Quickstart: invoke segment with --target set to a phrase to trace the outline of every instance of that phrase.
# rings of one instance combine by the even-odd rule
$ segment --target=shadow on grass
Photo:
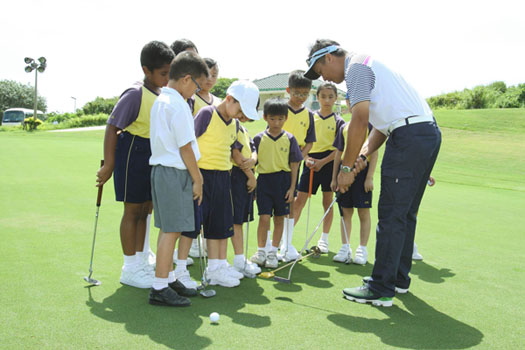
[[[450,278],[455,276],[455,273],[451,272],[451,270],[447,268],[442,268],[440,269],[428,264],[423,261],[414,261],[412,266],[411,273],[412,275],[416,275],[423,281],[436,284],[445,282],[445,278]]]
[[[199,296],[191,298],[193,304],[189,307],[178,308],[153,306],[148,304],[148,298],[149,290],[123,286],[119,288],[111,295],[99,302],[92,297],[91,288],[87,288],[89,294],[86,304],[94,315],[107,321],[124,324],[127,332],[139,335],[145,335],[155,342],[173,349],[202,349],[212,345],[212,339],[196,334],[199,329],[209,323],[208,319],[210,312],[217,312],[221,315],[221,319],[230,318],[232,322],[251,328],[261,328],[271,326],[270,317],[240,312],[246,304],[269,304],[269,299],[262,295],[263,291],[255,279],[246,279],[242,282],[244,291],[241,296],[236,288],[226,288],[209,286],[217,291],[217,297],[206,299]],[[183,338],[185,343],[180,343]]]
[[[395,302],[403,302],[409,313],[395,305],[389,308],[377,308],[389,318],[380,320],[357,317],[337,313],[327,316],[328,320],[341,327],[353,332],[364,333],[372,333],[379,337],[383,343],[398,348],[421,349],[464,349],[479,345],[483,338],[483,333],[476,329],[445,314],[440,312],[412,294],[408,294],[395,298]],[[354,303],[354,307],[374,307]]]

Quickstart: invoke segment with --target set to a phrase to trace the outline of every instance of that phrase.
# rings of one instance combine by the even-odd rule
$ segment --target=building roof
[[[261,92],[270,91],[284,91],[288,86],[288,79],[289,73],[279,73],[263,78],[254,80],[253,83],[258,87]],[[312,82],[312,89],[316,90],[316,89],[324,82],[318,79]],[[345,95],[345,92],[339,89],[338,90],[339,94]]]

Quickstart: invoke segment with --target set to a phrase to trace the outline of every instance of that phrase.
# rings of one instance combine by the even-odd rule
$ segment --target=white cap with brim
[[[308,69],[303,75],[307,78],[311,80],[315,80],[319,78],[321,76],[313,70],[313,68],[315,64],[320,58],[325,56],[326,54],[331,53],[337,51],[340,47],[337,45],[331,45],[326,47],[325,47],[318,50],[309,57],[306,61],[309,67]]]
[[[240,104],[242,111],[246,116],[248,118],[252,120],[258,120],[261,118],[257,112],[257,106],[259,99],[259,90],[257,86],[253,83],[247,80],[238,80],[233,82],[227,90],[227,94],[235,98]]]

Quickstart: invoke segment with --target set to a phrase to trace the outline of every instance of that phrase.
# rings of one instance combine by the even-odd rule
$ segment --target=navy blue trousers
[[[401,127],[394,130],[387,141],[381,169],[381,190],[378,205],[378,223],[376,231],[376,242],[375,261],[369,288],[384,297],[393,297],[395,293],[395,287],[408,288],[410,284],[409,274],[412,264],[412,256],[418,209],[426,187],[427,182],[437,157],[441,142],[441,132],[436,123],[428,123],[424,122]]]

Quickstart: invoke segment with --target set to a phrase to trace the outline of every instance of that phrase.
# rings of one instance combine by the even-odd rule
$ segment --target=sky
[[[81,107],[98,96],[105,97],[119,96],[130,84],[144,79],[139,58],[142,47],[149,41],[158,40],[171,44],[175,39],[188,38],[196,44],[201,56],[214,58],[220,64],[219,76],[252,80],[305,68],[310,45],[318,38],[329,38],[337,41],[348,51],[368,54],[400,73],[425,97],[500,81],[510,85],[525,83],[525,2],[517,0],[479,1],[462,0],[376,1],[333,0],[325,1],[227,1],[198,1],[160,0],[140,2],[131,0],[82,1],[76,0],[19,1],[5,0],[0,3],[0,48],[0,80],[13,80],[34,86],[34,73],[25,73],[24,57],[46,57],[48,66],[45,72],[38,75],[38,92],[47,99],[48,111],[69,112]]]

